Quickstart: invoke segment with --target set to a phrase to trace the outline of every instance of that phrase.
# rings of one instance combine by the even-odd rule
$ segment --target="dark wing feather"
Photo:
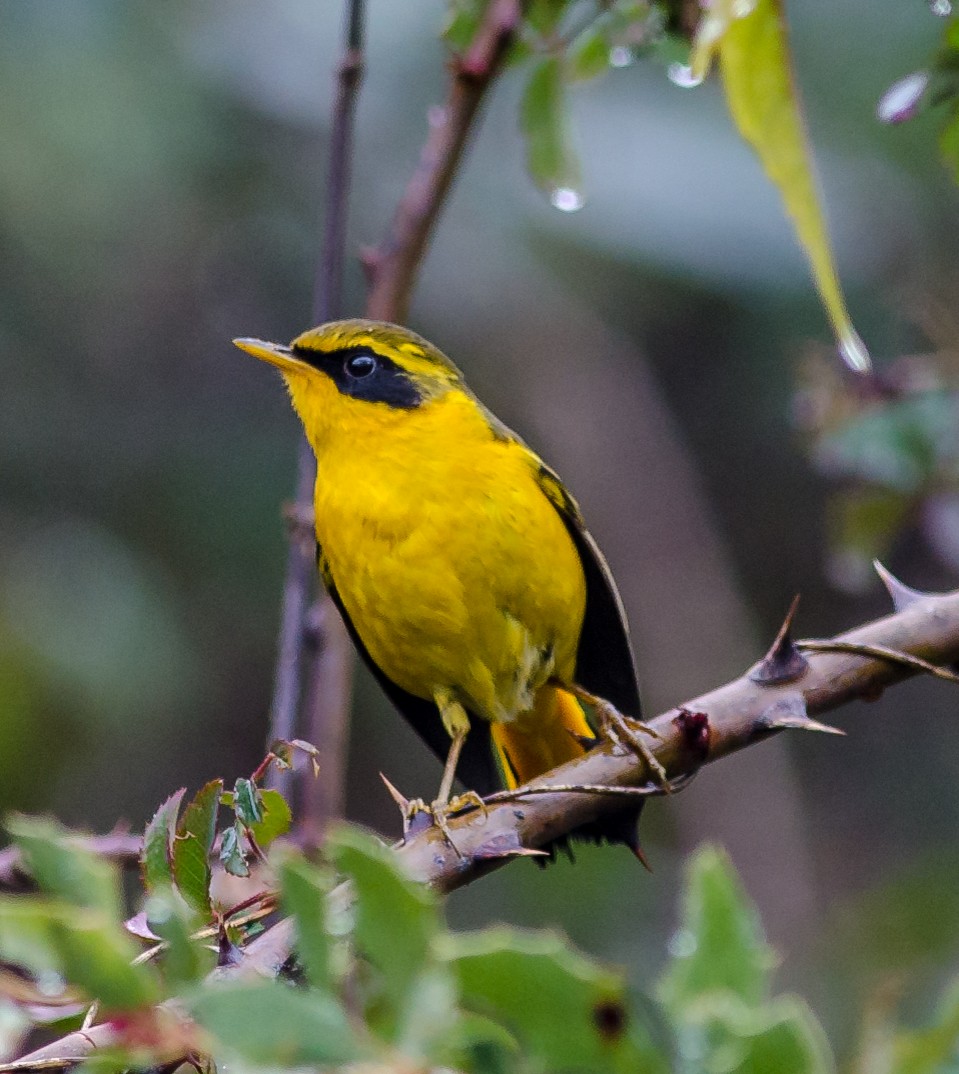
[[[441,761],[445,763],[451,742],[434,703],[409,693],[388,678],[371,657],[354,624],[344,607],[321,547],[317,544],[317,563],[327,592],[340,614],[355,647],[394,706]],[[471,717],[471,729],[466,739],[457,768],[457,775],[466,787],[484,796],[502,788],[503,784],[493,753],[489,725],[484,721]]]
[[[620,712],[635,719],[641,719],[641,708],[637,678],[624,608],[609,567],[585,525],[578,507],[558,476],[538,459],[537,481],[560,515],[579,553],[585,576],[587,597],[583,624],[577,653],[576,680],[578,685],[613,704]]]

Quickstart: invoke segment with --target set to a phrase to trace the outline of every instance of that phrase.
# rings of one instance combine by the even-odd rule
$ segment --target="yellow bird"
[[[318,463],[315,490],[315,523],[320,573],[359,650],[393,703],[446,765],[439,793],[429,810],[446,832],[445,815],[500,787],[514,787],[584,753],[593,734],[583,705],[591,709],[604,732],[637,748],[661,781],[664,772],[637,735],[620,714],[639,720],[640,702],[624,611],[609,569],[583,522],[580,511],[558,476],[475,398],[457,367],[432,344],[404,327],[365,320],[347,320],[320,325],[284,346],[253,339],[235,339],[236,346],[280,369]],[[627,843],[636,853],[635,808],[625,822],[615,818],[584,833]],[[472,792],[449,802],[456,771]]]

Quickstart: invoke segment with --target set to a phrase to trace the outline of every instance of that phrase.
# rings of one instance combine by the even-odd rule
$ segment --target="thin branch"
[[[363,70],[364,0],[347,0],[344,49],[338,72],[330,139],[330,164],[326,184],[325,230],[314,284],[313,323],[320,323],[341,315],[343,304],[343,277],[356,103]],[[342,642],[346,634],[327,597],[322,597],[326,636],[316,638],[307,696],[304,703],[306,735],[321,746],[324,781],[331,790],[325,799],[308,798],[301,813],[312,833],[321,833],[333,812],[341,810],[345,763],[346,726],[351,682],[351,655]],[[315,543],[311,536],[305,538],[300,526],[291,526],[279,639],[274,691],[270,713],[270,740],[294,738],[302,687],[304,656],[307,650],[309,609],[316,586]],[[299,445],[294,515],[301,516],[311,510],[316,468],[312,451],[304,436]],[[289,792],[289,773],[273,772],[270,783]],[[329,652],[337,654],[338,665],[330,675]]]
[[[832,639],[833,652],[810,652],[808,667],[791,683],[766,686],[751,679],[748,671],[734,681],[656,717],[650,722],[660,737],[650,745],[672,781],[690,777],[704,765],[788,729],[831,730],[813,718],[855,699],[875,699],[883,689],[921,672],[915,661],[901,662],[901,653],[937,668],[959,661],[959,591],[947,595],[923,597],[897,613]],[[439,891],[448,892],[568,834],[572,830],[622,808],[622,800],[605,794],[582,793],[582,787],[646,787],[649,777],[643,762],[629,750],[602,744],[584,756],[532,781],[529,787],[538,791],[520,801],[489,802],[484,811],[476,810],[448,820],[457,851],[432,827],[395,849],[409,874]],[[259,979],[278,975],[290,956],[294,937],[292,919],[284,919],[248,944],[240,963],[215,970],[217,978]],[[74,1033],[28,1055],[18,1063],[0,1066],[0,1071],[38,1069],[37,1063],[70,1067],[92,1051],[116,1041],[110,1025],[98,1025],[83,1033]],[[350,897],[346,886],[339,887],[329,897],[342,900]],[[575,786],[575,790],[543,789],[551,784]]]
[[[138,863],[142,842],[140,835],[120,830],[116,830],[103,835],[75,836],[75,844],[90,852],[125,865],[134,865]],[[17,845],[11,845],[0,851],[0,890],[13,891],[23,891],[32,887],[33,883],[29,873],[23,868],[21,851]]]
[[[430,111],[430,129],[416,169],[395,212],[388,237],[381,246],[364,254],[364,262],[370,283],[366,311],[370,318],[403,323],[406,319],[412,293],[428,242],[456,174],[481,103],[500,71],[521,19],[524,5],[520,0],[493,0],[468,50],[451,61],[451,76],[446,102]]]

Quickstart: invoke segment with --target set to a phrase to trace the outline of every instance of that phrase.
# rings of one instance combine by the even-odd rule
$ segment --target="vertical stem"
[[[342,811],[347,721],[351,680],[351,653],[343,625],[328,598],[323,596],[316,622],[304,709],[306,736],[318,746],[323,791],[306,782],[302,815],[311,840],[318,839],[333,813]],[[312,322],[319,323],[341,315],[343,307],[343,277],[356,103],[363,69],[364,0],[347,0],[343,54],[337,77],[337,90],[333,108],[325,202],[325,227],[315,279]],[[310,516],[316,467],[312,452],[304,436],[299,447],[294,517],[287,564],[274,692],[270,716],[271,738],[293,738],[302,687],[304,658],[307,651],[309,606],[316,584],[314,540],[304,537],[302,521]],[[272,773],[271,784],[289,792],[289,773]]]

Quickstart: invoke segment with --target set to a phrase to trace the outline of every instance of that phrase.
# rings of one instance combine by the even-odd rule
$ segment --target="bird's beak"
[[[306,364],[295,356],[289,347],[252,338],[237,338],[232,341],[240,349],[275,366],[285,373],[298,373],[304,370]]]

